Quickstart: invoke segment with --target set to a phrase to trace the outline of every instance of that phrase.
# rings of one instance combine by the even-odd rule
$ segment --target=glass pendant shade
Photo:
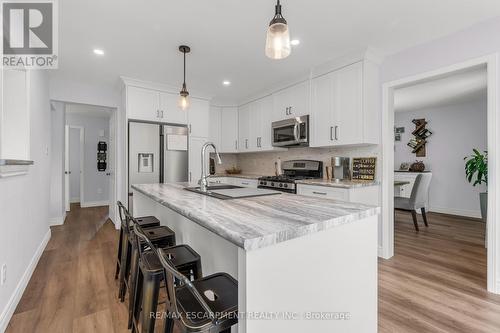
[[[189,99],[189,95],[188,93],[184,93],[181,91],[178,101],[178,106],[181,110],[185,111],[189,108],[190,104]]]
[[[265,50],[266,56],[272,59],[282,59],[287,57],[291,54],[290,37],[289,32],[287,24],[282,23],[278,22],[273,24],[269,26],[267,33],[266,44],[266,48]]]

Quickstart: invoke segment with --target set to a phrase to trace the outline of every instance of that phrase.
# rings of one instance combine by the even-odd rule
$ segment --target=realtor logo
[[[55,0],[37,0],[29,2],[9,1],[2,1],[2,18],[3,52],[2,67],[8,67],[38,69],[46,69],[57,68],[57,8]]]

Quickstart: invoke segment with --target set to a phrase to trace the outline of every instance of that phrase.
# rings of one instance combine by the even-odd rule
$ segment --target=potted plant
[[[473,154],[464,158],[466,160],[465,167],[465,171],[468,182],[473,184],[473,186],[484,184],[488,185],[488,152],[484,150],[484,154],[480,153],[477,149],[473,149]],[[484,221],[486,221],[487,213],[487,192],[482,192],[484,193],[480,193],[480,198],[481,214]]]

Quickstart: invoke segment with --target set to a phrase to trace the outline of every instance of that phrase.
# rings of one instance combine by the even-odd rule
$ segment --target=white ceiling
[[[154,0],[143,1],[121,0],[65,0],[59,2],[60,14],[59,69],[51,74],[60,79],[77,79],[87,83],[115,86],[120,75],[178,86],[182,83],[182,56],[177,49],[181,43],[193,47],[187,58],[187,88],[215,96],[215,101],[222,103],[235,103],[254,93],[291,79],[317,65],[363,47],[371,46],[387,54],[448,34],[489,18],[500,15],[500,2],[496,0],[376,0],[282,0],[283,15],[288,20],[292,38],[300,38],[301,44],[294,48],[290,57],[282,61],[269,60],[264,54],[266,28],[274,12],[275,0],[220,0],[200,1],[190,0],[176,1]],[[106,54],[100,57],[93,54],[93,48],[102,48]],[[226,78],[233,84],[228,87],[221,85]]]
[[[98,117],[109,118],[111,115],[111,109],[104,107],[96,106],[81,104],[76,104],[70,103],[65,105],[65,110],[67,114],[74,114],[91,117]]]
[[[468,101],[482,97],[486,99],[487,87],[487,73],[485,65],[477,68],[455,73],[436,79],[430,80],[395,90],[394,95],[394,110],[397,112],[405,112],[440,106],[456,104]]]

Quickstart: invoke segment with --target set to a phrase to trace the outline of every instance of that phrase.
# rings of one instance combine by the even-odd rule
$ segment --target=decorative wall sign
[[[107,157],[107,146],[106,142],[103,141],[99,141],[97,147],[97,170],[101,172],[106,171],[107,165],[106,161]]]
[[[415,137],[410,140],[407,145],[412,148],[412,153],[415,153],[417,157],[426,157],[426,148],[427,138],[433,133],[425,128],[427,124],[426,119],[413,119],[412,121],[415,125],[415,129],[412,133]]]
[[[376,157],[366,157],[362,158],[352,158],[352,180],[362,180],[371,181],[375,180],[376,168]]]

